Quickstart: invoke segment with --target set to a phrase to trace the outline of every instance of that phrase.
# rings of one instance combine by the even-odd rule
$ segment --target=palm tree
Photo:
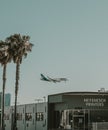
[[[5,93],[6,79],[6,73],[7,63],[11,61],[11,58],[9,52],[9,48],[8,43],[7,45],[4,41],[0,41],[0,62],[3,67],[3,80],[2,93],[2,119],[1,117],[2,121],[2,125],[1,123],[2,127],[2,130],[4,130],[4,107],[5,103],[4,99],[5,97]]]
[[[18,93],[19,83],[20,69],[20,65],[22,62],[23,57],[27,58],[26,57],[28,52],[30,52],[32,49],[33,44],[32,44],[29,42],[30,38],[29,36],[24,36],[26,35],[21,36],[20,34],[15,34],[13,35],[12,35],[6,39],[6,42],[10,43],[10,48],[12,48],[11,52],[12,52],[13,57],[13,61],[16,65],[16,75],[15,90],[15,98],[14,113],[14,119],[13,130],[16,130],[17,128],[17,99]]]

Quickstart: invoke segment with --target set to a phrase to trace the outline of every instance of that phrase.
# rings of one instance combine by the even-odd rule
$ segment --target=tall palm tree
[[[21,36],[20,34],[15,34],[13,35],[12,35],[6,39],[6,42],[10,43],[10,48],[12,48],[11,52],[12,52],[13,57],[13,61],[16,65],[16,75],[15,90],[15,98],[14,113],[14,119],[13,130],[16,130],[17,128],[17,99],[18,93],[19,83],[20,69],[20,65],[22,62],[23,57],[26,57],[29,51],[30,52],[32,49],[33,44],[32,44],[29,42],[30,38],[29,36],[24,36],[26,35]]]
[[[3,67],[3,80],[2,93],[2,115],[1,120],[2,118],[2,125],[1,123],[2,127],[2,130],[4,130],[4,113],[5,99],[4,101],[5,97],[5,93],[6,79],[6,73],[7,63],[11,61],[11,58],[9,52],[9,48],[8,43],[7,45],[4,41],[0,41],[0,62]]]

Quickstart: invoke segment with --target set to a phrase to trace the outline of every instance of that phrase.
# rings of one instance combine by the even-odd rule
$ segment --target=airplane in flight
[[[41,80],[51,82],[55,82],[53,83],[64,81],[66,82],[68,79],[66,78],[51,78],[47,76],[47,77],[42,74],[41,75]]]

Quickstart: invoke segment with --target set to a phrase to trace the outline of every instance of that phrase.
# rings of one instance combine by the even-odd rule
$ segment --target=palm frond
[[[17,62],[19,58],[20,60],[22,57],[26,58],[27,57],[27,53],[32,51],[32,48],[33,44],[29,42],[30,38],[30,36],[22,35],[22,36],[19,34],[15,34],[13,35],[9,36],[11,37],[6,38],[5,42],[6,41],[8,43],[11,50],[11,52],[14,58],[13,59],[14,62]],[[21,61],[22,63],[22,60]]]

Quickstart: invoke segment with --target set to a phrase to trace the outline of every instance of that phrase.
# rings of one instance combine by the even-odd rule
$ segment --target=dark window
[[[37,113],[36,114],[36,121],[42,121],[44,117],[43,114],[43,112],[39,112]]]
[[[22,113],[17,113],[17,120],[22,120]]]
[[[32,113],[26,113],[25,116],[25,118],[27,121],[31,121],[32,119]]]
[[[4,114],[4,120],[9,120],[9,114]]]

